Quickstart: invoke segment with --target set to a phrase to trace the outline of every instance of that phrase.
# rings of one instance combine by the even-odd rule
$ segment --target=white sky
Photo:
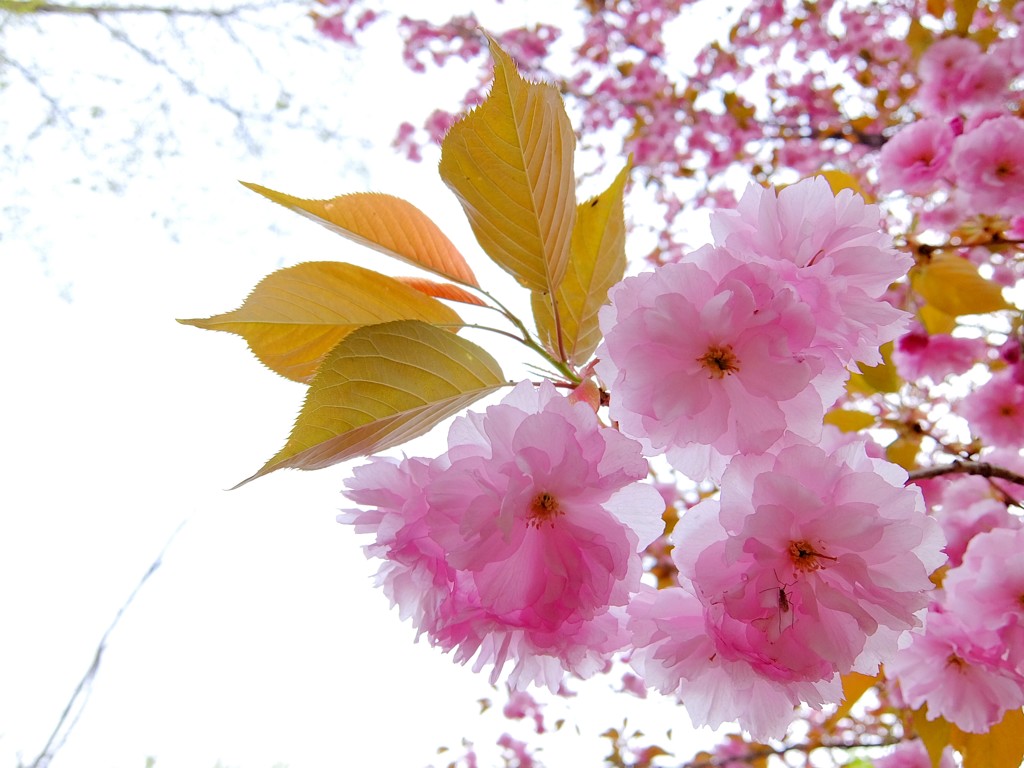
[[[123,194],[111,194],[97,181],[96,162],[118,162],[116,152],[91,162],[59,129],[45,131],[4,167],[0,195],[0,315],[6,352],[0,404],[0,617],[0,766],[31,760],[41,748],[114,615],[172,532],[188,520],[154,576],[111,636],[90,702],[54,766],[141,768],[152,755],[158,768],[224,766],[445,765],[435,749],[476,740],[486,765],[496,763],[493,740],[508,725],[496,712],[480,718],[476,698],[497,696],[484,680],[413,637],[369,579],[376,566],[364,559],[355,535],[335,522],[344,467],[314,473],[280,472],[232,492],[224,491],[259,467],[283,444],[305,389],[265,371],[237,337],[179,326],[174,317],[201,317],[234,308],[264,274],[299,261],[339,258],[380,266],[379,258],[243,189],[235,179],[254,181],[305,197],[374,189],[406,197],[435,218],[467,253],[476,254],[468,226],[430,162],[412,166],[394,156],[387,144],[401,118],[415,121],[434,106],[452,106],[465,83],[452,86],[448,103],[438,103],[450,75],[411,76],[395,65],[356,68],[335,49],[260,48],[264,67],[279,74],[298,101],[324,112],[351,141],[322,143],[313,136],[270,126],[263,156],[249,156],[232,137],[232,121],[167,86],[168,117],[144,98],[153,71],[99,37],[57,20],[46,32],[55,87],[80,77],[79,100],[105,110],[84,142],[93,149],[124,138],[135,120],[153,130],[135,138],[139,154],[108,174],[123,181]],[[623,697],[600,698],[607,681],[598,681],[591,711],[571,703],[584,735],[564,734],[541,753],[549,766],[599,765],[608,748],[596,734],[621,722]],[[0,92],[0,124],[13,142],[38,121],[39,97],[10,74],[12,87]],[[635,722],[649,734],[688,727],[682,710],[649,699],[649,719]],[[202,64],[204,83],[231,82],[238,66],[217,48]],[[12,57],[34,55],[32,30],[3,38]],[[531,19],[547,3],[525,1],[502,13]],[[234,85],[253,88],[253,105],[276,95],[256,79]],[[172,152],[157,140],[166,120],[176,130]],[[75,73],[87,65],[119,77],[91,78]],[[474,259],[474,270],[504,279]],[[380,60],[398,61],[394,48]]]

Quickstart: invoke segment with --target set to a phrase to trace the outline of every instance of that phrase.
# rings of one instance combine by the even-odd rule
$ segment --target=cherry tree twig
[[[917,480],[928,479],[950,474],[966,474],[977,475],[987,478],[998,478],[1024,486],[1024,476],[1004,468],[984,462],[960,460],[954,460],[952,463],[915,470],[909,473],[908,482],[912,482]]]
[[[161,565],[164,556],[186,521],[182,521],[168,539],[155,559],[117,612],[113,620],[102,635],[94,653],[91,663],[69,699],[53,731],[39,755],[26,768],[46,768],[69,737],[83,710],[91,693],[92,684],[96,678],[109,637],[126,611],[142,588]]]

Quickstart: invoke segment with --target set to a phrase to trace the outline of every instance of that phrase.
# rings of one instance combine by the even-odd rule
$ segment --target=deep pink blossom
[[[885,192],[898,191],[919,195],[927,195],[939,188],[953,149],[954,134],[947,121],[935,118],[921,120],[904,127],[884,144],[879,154],[879,187]]]
[[[449,595],[453,572],[445,563],[443,550],[429,535],[425,518],[428,512],[425,494],[434,474],[427,459],[407,458],[400,461],[389,457],[374,457],[366,464],[354,468],[345,493],[348,499],[370,509],[351,509],[338,515],[338,522],[354,525],[356,533],[375,534],[375,541],[364,547],[366,555],[383,561],[375,579],[393,604],[398,606],[401,619],[411,618],[418,635],[439,621],[440,607]]]
[[[959,188],[968,195],[973,210],[980,213],[1014,215],[1024,207],[1024,121],[1016,117],[1002,116],[987,121],[956,139],[951,162]]]
[[[787,429],[815,440],[820,433],[824,404],[811,383],[825,365],[807,351],[815,332],[814,320],[807,308],[761,264],[742,264],[724,251],[705,248],[685,260],[620,282],[610,293],[611,304],[601,309],[600,322],[605,338],[599,350],[597,370],[611,390],[610,414],[624,432],[643,441],[648,454],[666,452],[673,465],[696,480],[719,472],[726,458],[736,453],[766,451]]]
[[[914,381],[926,376],[937,383],[942,381],[946,376],[964,373],[976,363],[983,359],[987,348],[984,339],[955,337],[945,334],[928,334],[922,330],[915,330],[899,338],[896,343],[892,355],[892,359],[901,377],[908,381]]]
[[[794,443],[773,454],[735,456],[723,476],[720,500],[705,500],[685,513],[672,534],[673,556],[682,576],[693,582],[718,640],[718,651],[726,657],[745,660],[762,676],[785,683],[795,680],[826,680],[854,669],[870,673],[894,654],[899,634],[920,624],[919,614],[926,607],[930,573],[944,562],[940,526],[923,512],[923,502],[917,488],[903,486],[907,473],[897,466],[868,456],[862,442],[853,442],[828,452],[815,445]]]
[[[986,647],[976,643],[969,628],[955,616],[935,606],[928,613],[924,631],[912,635],[912,643],[885,665],[886,677],[898,681],[902,697],[909,706],[916,709],[926,704],[930,720],[941,716],[967,732],[982,733],[1001,720],[1006,711],[1024,705],[1024,678],[1002,661],[1002,647]]]
[[[630,656],[630,663],[649,685],[666,694],[674,694],[680,699],[694,725],[715,727],[735,720],[756,739],[782,738],[794,716],[794,708],[803,703],[818,709],[842,696],[839,677],[826,681],[796,681],[782,682],[764,677],[745,658],[733,659],[721,653],[716,638],[708,631],[704,604],[695,596],[687,581],[683,586],[657,590],[645,586],[629,606],[630,628],[635,649]]]
[[[891,283],[904,276],[914,261],[909,255],[894,250],[890,237],[881,230],[879,209],[847,188],[834,195],[824,177],[811,177],[778,191],[754,185],[748,187],[735,211],[719,210],[710,217],[714,243],[729,250],[737,258],[769,264],[785,283],[792,285],[817,320],[814,344],[831,350],[844,365],[851,366],[856,360],[873,366],[881,362],[878,346],[903,334],[909,323],[909,315],[881,299]]]
[[[463,663],[475,657],[475,670],[491,665],[494,682],[507,662],[514,664],[508,683],[517,688],[534,681],[555,689],[566,669],[584,678],[603,668],[607,656],[625,644],[624,607],[640,584],[640,552],[662,531],[663,498],[651,485],[639,483],[648,473],[639,445],[615,430],[602,427],[586,403],[572,404],[545,381],[539,388],[523,381],[501,403],[456,419],[449,432],[447,453],[431,462],[413,458],[397,464],[379,458],[360,470],[349,484],[349,498],[375,509],[344,513],[339,519],[378,536],[367,553],[387,559],[381,576],[393,599],[429,639]]]
[[[1009,512],[1004,501],[993,498],[985,498],[966,505],[943,504],[942,509],[934,514],[939,522],[947,542],[945,549],[950,565],[955,567],[961,564],[963,556],[973,538],[979,534],[996,529],[1016,529],[1021,527],[1021,519]]]
[[[983,53],[976,42],[962,37],[950,37],[934,42],[922,56],[919,65],[919,72],[922,82],[916,97],[925,112],[945,116],[968,112],[998,104],[1006,96],[1010,75],[1005,62]]]
[[[960,403],[959,412],[969,423],[973,433],[982,439],[987,445],[1005,447],[1024,447],[1024,385],[1015,380],[1012,368],[997,373],[986,383],[966,396]]]
[[[1024,530],[1017,526],[1012,528],[998,528],[977,534],[969,544],[961,565],[950,570],[944,581],[947,610],[960,616],[964,625],[968,627],[975,642],[988,647],[1004,646],[1005,660],[1017,671],[1024,673]]]

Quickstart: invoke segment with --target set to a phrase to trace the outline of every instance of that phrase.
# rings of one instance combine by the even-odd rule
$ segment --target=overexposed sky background
[[[53,766],[142,768],[151,755],[159,768],[215,766],[446,765],[436,748],[474,740],[486,765],[498,764],[493,739],[509,725],[496,712],[480,717],[479,697],[500,699],[484,679],[420,642],[370,583],[376,565],[364,559],[357,536],[334,521],[345,466],[314,473],[279,472],[230,493],[225,490],[260,467],[284,442],[305,390],[263,369],[239,338],[178,325],[175,317],[203,317],[236,307],[264,274],[306,260],[341,259],[388,269],[378,257],[253,194],[235,182],[244,178],[308,198],[376,189],[405,197],[429,214],[470,257],[477,273],[511,286],[497,269],[484,267],[454,197],[441,184],[433,161],[411,166],[388,147],[400,120],[416,122],[435,106],[453,108],[474,70],[412,75],[399,66],[398,41],[380,29],[362,60],[317,40],[296,6],[279,6],[243,37],[259,56],[242,55],[214,26],[182,21],[176,39],[160,18],[117,22],[206,89],[269,119],[248,122],[249,138],[222,106],[196,95],[90,20],[54,17],[5,21],[0,42],[8,59],[0,105],[5,154],[0,160],[0,313],[6,350],[0,406],[0,618],[0,766],[31,761],[42,747],[114,615],[174,530],[185,521],[162,564],[111,636],[88,705]],[[582,736],[569,727],[539,753],[549,766],[598,765],[608,749],[596,734],[621,722],[623,698],[649,712],[638,724],[653,738],[666,729],[687,730],[685,714],[663,701],[601,696],[612,681],[597,680],[590,709],[571,702]],[[474,9],[485,24],[503,25],[551,18],[550,2],[532,0]],[[48,125],[44,93],[61,95],[68,111]],[[20,75],[33,61],[44,76],[35,84]]]

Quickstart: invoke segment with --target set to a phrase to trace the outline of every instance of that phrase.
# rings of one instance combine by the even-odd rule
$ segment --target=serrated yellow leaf
[[[308,383],[324,356],[351,332],[362,326],[403,319],[412,319],[455,327],[462,321],[451,308],[394,279],[360,267],[338,262],[308,262],[273,272],[259,283],[239,309],[204,319],[178,320],[184,324],[206,329],[235,333],[245,338],[251,350],[267,367],[292,380]]]
[[[844,432],[856,432],[867,428],[873,426],[875,422],[875,418],[872,414],[860,411],[837,408],[825,413],[824,422],[835,426]]]
[[[281,468],[318,469],[402,444],[418,436],[481,397],[507,384],[496,361],[478,346],[458,336],[419,321],[405,320],[363,327],[349,334],[327,355],[310,384],[306,399],[285,446],[245,483]]]
[[[470,292],[456,285],[449,283],[441,283],[423,278],[415,277],[395,277],[394,279],[428,296],[478,306],[488,306],[485,302]]]
[[[477,239],[488,256],[530,290],[551,294],[561,281],[566,268],[575,211],[573,160],[575,137],[559,93],[553,86],[527,82],[519,75],[510,57],[491,39],[490,48],[494,63],[494,82],[485,102],[451,127],[443,142],[439,172],[461,203]]]
[[[983,314],[1008,308],[1009,304],[1004,299],[999,285],[981,276],[973,263],[954,254],[940,252],[934,254],[928,262],[913,267],[910,274],[912,287],[927,303],[940,311],[953,316],[969,314]]]
[[[324,200],[308,200],[272,190],[254,183],[240,182],[246,187],[283,206],[317,222],[337,233],[360,244],[460,283],[478,287],[476,279],[465,258],[430,218],[411,203],[400,198],[380,193],[355,193]]]
[[[563,350],[568,360],[577,365],[585,363],[596,349],[601,337],[598,321],[598,309],[606,303],[609,289],[623,278],[626,266],[623,197],[630,167],[628,163],[604,192],[579,205],[572,237],[569,265],[564,278],[555,293],[558,307]],[[550,296],[534,292],[531,297],[533,313],[541,341],[556,356],[560,354]]]
[[[954,745],[962,754],[964,768],[1019,768],[1024,758],[1024,714],[1020,708],[1007,711],[1001,722],[993,726],[984,734],[965,733],[956,729],[954,736]]]

